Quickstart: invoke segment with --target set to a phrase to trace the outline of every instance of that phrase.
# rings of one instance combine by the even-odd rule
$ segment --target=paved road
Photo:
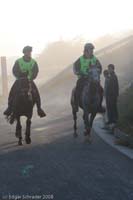
[[[0,199],[11,199],[11,195],[19,195],[24,199],[30,199],[36,195],[41,195],[35,198],[45,199],[49,197],[44,195],[54,195],[54,200],[133,200],[133,162],[106,144],[93,132],[93,143],[90,145],[83,142],[83,136],[82,132],[83,126],[79,124],[79,137],[75,140],[72,135],[72,119],[69,111],[67,114],[63,105],[60,110],[56,107],[57,110],[53,109],[49,112],[47,119],[40,119],[34,116],[32,127],[32,144],[21,147],[16,146],[16,139],[14,136],[14,126],[7,125],[5,120],[1,116],[0,121],[0,179]]]
[[[69,107],[71,89],[75,85],[76,79],[73,75],[71,66],[40,88],[41,95],[43,100],[48,117],[40,120],[35,114],[32,125],[32,144],[18,147],[14,135],[15,126],[9,126],[3,118],[1,108],[0,121],[0,200],[5,199],[14,199],[12,195],[19,195],[15,199],[34,199],[50,199],[49,196],[42,196],[45,195],[53,195],[55,200],[133,200],[133,161],[124,156],[111,147],[106,144],[93,132],[93,142],[91,145],[83,143],[83,127],[79,119],[79,137],[75,140],[72,135],[72,122],[71,111]],[[115,54],[111,54],[111,59],[115,60]],[[38,198],[34,196],[39,194]],[[108,58],[110,60],[110,53]]]

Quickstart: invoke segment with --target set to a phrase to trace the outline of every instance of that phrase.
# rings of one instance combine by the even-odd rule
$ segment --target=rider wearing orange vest
[[[74,74],[78,76],[77,85],[76,83],[75,100],[75,110],[78,111],[79,101],[80,95],[82,91],[87,78],[88,78],[89,72],[89,68],[95,66],[99,69],[99,73],[101,74],[102,70],[102,66],[98,59],[93,55],[93,51],[95,47],[94,46],[92,43],[86,43],[84,47],[83,55],[79,58],[76,61],[73,66],[73,68]],[[102,105],[99,109],[99,112],[103,112]],[[101,91],[101,93],[101,104],[102,102],[103,95]],[[102,87],[101,90],[102,92]]]
[[[25,55],[17,60],[16,61],[13,67],[13,75],[15,76],[16,80],[11,89],[8,100],[8,108],[4,111],[4,115],[9,116],[12,112],[13,101],[15,96],[17,92],[18,87],[17,80],[23,77],[27,77],[32,83],[33,88],[35,92],[35,97],[37,108],[38,114],[40,117],[44,117],[46,116],[45,112],[41,109],[41,101],[40,97],[39,92],[34,82],[33,81],[37,76],[39,71],[38,66],[36,61],[31,57],[32,47],[28,46],[27,46],[23,48],[23,54]]]

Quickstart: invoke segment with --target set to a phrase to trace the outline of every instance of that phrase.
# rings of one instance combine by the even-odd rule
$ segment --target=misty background
[[[51,79],[57,75],[63,70],[71,65],[71,73],[73,73],[72,68],[72,64],[82,53],[84,44],[90,41],[86,41],[83,37],[77,37],[71,40],[65,40],[61,39],[57,41],[49,43],[43,50],[40,54],[34,55],[33,53],[33,57],[36,59],[39,66],[39,72],[38,76],[35,80],[39,87],[46,83],[47,81]],[[124,88],[125,87],[129,84],[132,79],[133,73],[133,57],[132,59],[133,51],[133,44],[132,40],[123,46],[112,50],[114,51],[109,54],[99,58],[102,64],[104,70],[106,68],[108,64],[112,63],[115,64],[116,68],[116,72],[118,73],[118,77],[120,82],[120,86]],[[130,30],[125,32],[117,33],[110,35],[105,35],[94,40],[93,42],[95,46],[95,51],[97,52],[99,50],[109,46],[110,45],[129,37],[133,35],[133,31]],[[7,59],[8,82],[8,84],[9,90],[15,79],[12,74],[12,68],[15,61],[20,56],[16,56],[10,57],[10,55]],[[33,47],[33,52],[34,54],[34,49],[37,47]],[[20,52],[21,56],[23,55]],[[0,72],[0,76],[1,78],[1,74]]]

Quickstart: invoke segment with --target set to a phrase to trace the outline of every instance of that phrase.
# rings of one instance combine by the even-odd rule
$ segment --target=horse
[[[79,107],[83,110],[83,116],[85,130],[84,128],[84,134],[86,138],[86,141],[91,142],[91,131],[93,123],[94,120],[100,106],[101,97],[100,94],[100,75],[99,70],[97,67],[93,66],[89,71],[88,75],[86,78],[86,80],[82,91],[80,95],[79,103]],[[75,109],[75,92],[76,88],[75,87],[72,91],[71,98],[71,104],[73,117],[74,123],[74,137],[78,137],[77,130],[77,109]]]
[[[30,144],[31,142],[30,134],[31,124],[31,120],[33,113],[33,108],[35,104],[35,97],[33,88],[33,84],[32,82],[28,80],[29,79],[25,77],[23,78],[18,79],[16,83],[14,84],[17,84],[17,89],[16,93],[14,97],[12,109],[12,112],[10,116],[9,115],[7,119],[12,125],[16,120],[16,129],[15,136],[19,139],[18,141],[18,145],[22,145],[22,132],[21,119],[20,121],[21,116],[23,116],[27,117],[26,123],[25,140],[26,144]]]

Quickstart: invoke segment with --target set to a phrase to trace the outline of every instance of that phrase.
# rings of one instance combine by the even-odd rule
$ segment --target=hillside
[[[119,100],[118,104],[119,112],[119,121],[118,125],[120,129],[121,129],[127,133],[133,136],[133,85],[131,85],[125,92],[121,94]]]

